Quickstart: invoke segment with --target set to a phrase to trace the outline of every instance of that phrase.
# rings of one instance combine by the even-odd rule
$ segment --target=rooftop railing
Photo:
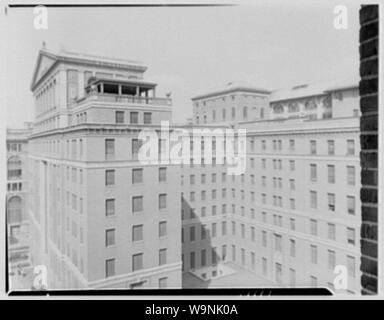
[[[105,93],[94,92],[89,94],[86,96],[77,100],[77,103],[81,103],[85,101],[94,100],[104,102],[128,103],[131,104],[140,104],[153,105],[170,106],[173,99],[168,98],[150,97],[146,97],[130,95],[121,94],[121,95],[117,94]]]

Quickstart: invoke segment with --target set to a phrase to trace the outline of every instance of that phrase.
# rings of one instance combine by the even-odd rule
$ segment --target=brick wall
[[[360,136],[361,152],[360,156],[361,162],[361,180],[362,186],[361,190],[362,214],[361,239],[361,267],[362,274],[361,278],[362,294],[376,294],[378,289],[378,27],[378,5],[367,5],[360,8],[360,74],[361,78],[360,85],[360,106],[362,115],[360,122],[361,135]]]

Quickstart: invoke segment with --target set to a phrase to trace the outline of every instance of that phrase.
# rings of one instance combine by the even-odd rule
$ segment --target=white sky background
[[[47,49],[56,53],[62,48],[68,51],[143,61],[148,67],[146,78],[158,82],[157,95],[162,96],[171,90],[173,101],[173,120],[180,123],[192,115],[191,97],[231,81],[246,81],[256,86],[272,89],[358,75],[359,57],[358,45],[359,31],[358,11],[360,6],[358,2],[348,1],[348,30],[336,30],[333,25],[335,6],[341,2],[323,1],[256,1],[251,5],[242,5],[234,7],[192,8],[48,8],[48,30],[34,30],[32,8],[9,8],[6,18],[8,25],[6,93],[7,127],[21,127],[24,121],[33,121],[34,106],[30,86],[33,70],[42,41],[46,41]]]

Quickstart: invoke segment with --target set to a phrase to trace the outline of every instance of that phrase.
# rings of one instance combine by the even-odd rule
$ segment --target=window
[[[295,205],[295,199],[291,198],[290,201],[290,209],[295,210],[296,206]]]
[[[243,248],[241,248],[241,262],[242,266],[245,266],[245,262],[246,264],[245,259],[245,249]]]
[[[106,139],[105,142],[105,156],[106,160],[109,160],[114,158],[115,152],[115,140],[113,139]]]
[[[139,241],[143,240],[143,225],[136,225],[132,226],[132,242]]]
[[[337,239],[336,238],[336,229],[335,224],[329,223],[328,224],[328,239],[333,240]]]
[[[196,237],[195,236],[195,226],[191,226],[190,229],[190,242],[191,242],[195,241]]]
[[[190,252],[190,268],[193,269],[195,268],[195,252],[191,251],[193,252]]]
[[[294,179],[290,179],[290,190],[293,191],[295,190],[295,180]]]
[[[138,253],[140,254],[134,254],[132,257],[132,270],[133,272],[139,270],[143,269],[143,253]]]
[[[265,187],[266,187],[266,176],[262,176],[262,186]]]
[[[159,237],[165,237],[167,234],[167,223],[166,221],[162,221],[160,222],[159,223]]]
[[[290,268],[289,270],[290,284],[291,287],[294,287],[296,282],[296,271],[294,269]]]
[[[347,265],[348,275],[351,277],[355,277],[356,275],[356,267],[355,258],[352,256],[347,256]]]
[[[207,234],[206,225],[201,225],[201,239],[203,239],[201,240],[206,239]]]
[[[115,120],[116,124],[123,124],[124,122],[124,111],[115,111]]]
[[[266,194],[262,194],[262,203],[265,204],[266,204]]]
[[[110,277],[115,275],[115,259],[107,259],[106,262],[106,277]]]
[[[328,250],[328,267],[330,270],[334,270],[334,269],[336,265],[336,255],[334,251],[330,250]]]
[[[248,115],[248,109],[245,105],[245,107],[243,107],[243,119],[247,119]]]
[[[107,229],[105,233],[105,244],[107,247],[110,246],[115,245],[115,229]]]
[[[159,266],[163,265],[167,263],[167,249],[160,249],[159,252]]]
[[[135,212],[139,212],[143,211],[143,196],[134,196],[132,199],[132,210],[135,214]]]
[[[217,230],[216,227],[216,223],[212,223],[211,232],[212,239],[213,238],[215,238],[217,233],[216,230]]]
[[[329,140],[327,141],[328,147],[328,155],[334,155],[335,153],[335,144],[334,140]]]
[[[267,247],[267,235],[266,231],[262,231],[262,245],[263,247]]]
[[[262,260],[262,272],[265,277],[267,274],[267,259],[263,257]]]
[[[355,229],[353,228],[349,228],[348,226],[347,231],[347,240],[348,244],[355,245],[355,239],[356,235],[355,234]]]
[[[166,182],[167,178],[167,169],[166,167],[162,167],[160,168],[159,169],[159,182]]]
[[[347,155],[355,155],[355,144],[354,140],[347,140]]]
[[[317,165],[315,164],[310,164],[310,178],[312,182],[316,182],[317,180]]]
[[[152,113],[148,112],[144,112],[144,124],[151,124],[152,122]]]
[[[315,235],[316,237],[317,233],[317,221],[313,219],[311,219],[310,222],[310,231],[311,235]]]
[[[292,140],[289,140],[290,151],[295,151],[295,140],[291,139]]]
[[[162,210],[160,209],[165,209],[167,204],[166,203],[167,198],[167,194],[160,194],[159,197],[159,209]]]
[[[293,171],[295,170],[295,160],[290,160],[290,170]]]
[[[313,264],[317,264],[318,262],[318,258],[317,247],[318,246],[312,245],[311,244],[310,249],[311,255],[310,253],[311,259],[311,263]]]
[[[316,155],[317,153],[317,147],[316,140],[311,140],[310,143],[310,154],[312,155]]]
[[[138,112],[130,112],[130,123],[133,124],[138,124]]]
[[[245,238],[245,225],[243,224],[241,224],[241,236],[244,240]]]
[[[277,283],[281,283],[282,281],[282,265],[280,263],[276,263],[275,266],[275,275],[276,281]]]
[[[227,233],[226,221],[222,221],[222,236],[225,236]]]
[[[355,185],[355,167],[353,166],[347,166],[347,184],[350,185]]]
[[[347,203],[348,213],[354,215],[355,213],[355,209],[356,211],[355,206],[356,208],[355,201],[355,197],[353,196],[347,196]]]
[[[256,238],[255,227],[251,227],[251,241],[254,242],[255,242],[256,239],[254,238]]]
[[[132,172],[132,184],[143,183],[143,169],[133,169]]]
[[[168,277],[161,277],[163,278],[159,278],[159,289],[165,288],[167,287],[167,283]]]
[[[282,250],[282,236],[277,234],[275,234],[275,250],[279,252],[283,251]]]
[[[291,230],[295,230],[295,219],[294,218],[290,218],[290,228]]]
[[[231,111],[232,119],[235,119],[236,115],[236,111],[234,107],[232,107]]]
[[[106,170],[105,175],[105,185],[107,186],[116,184],[115,183],[115,170]]]
[[[317,287],[317,279],[316,277],[311,275],[310,278],[311,286],[313,287]]]
[[[217,258],[216,249],[214,246],[211,251],[212,259],[212,264],[215,265],[217,264]]]
[[[328,183],[334,184],[335,182],[335,166],[333,165],[327,165],[328,173]]]
[[[266,159],[262,159],[261,162],[262,160],[262,169],[266,169]]]
[[[262,150],[265,151],[266,149],[266,140],[263,140],[261,141],[262,145]]]
[[[139,152],[141,145],[141,141],[137,139],[132,139],[132,154],[133,156],[137,156]]]
[[[310,191],[310,206],[312,209],[316,209],[317,207],[317,192],[315,191]]]
[[[204,250],[201,250],[201,266],[206,266],[206,249],[202,249]]]
[[[290,239],[290,255],[291,257],[295,257],[296,250],[295,241],[296,240]]]
[[[232,250],[232,261],[236,261],[236,246],[234,245],[231,246]]]
[[[335,194],[331,193],[329,193],[327,194],[328,200],[328,210],[333,211],[334,213],[335,209]]]

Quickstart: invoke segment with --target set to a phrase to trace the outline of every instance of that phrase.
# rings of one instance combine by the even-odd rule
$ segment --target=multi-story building
[[[193,279],[187,275],[191,272],[202,280],[210,281],[217,276],[224,263],[243,268],[241,272],[252,272],[259,285],[298,286],[326,286],[339,292],[360,293],[360,218],[359,141],[358,82],[350,84],[312,86],[306,85],[273,92],[268,97],[268,119],[261,120],[235,121],[235,127],[247,129],[247,156],[246,173],[236,176],[227,176],[225,166],[204,166],[184,167],[182,172],[183,194],[183,247],[184,275],[189,285],[193,286]],[[195,108],[206,107],[202,114],[224,114],[228,106],[223,102],[244,96],[236,110],[253,110],[253,100],[245,97],[248,93],[236,89],[230,92],[223,91],[199,96],[192,99]],[[347,287],[344,291],[334,287],[334,279],[341,269],[347,272]],[[244,284],[237,277],[231,286],[252,284],[252,276],[248,275]],[[195,111],[194,119],[197,123],[202,115]],[[210,285],[222,285],[218,279]],[[268,90],[254,89],[263,93]]]
[[[27,176],[28,168],[28,135],[32,132],[30,123],[25,123],[25,128],[19,129],[14,129],[8,128],[6,133],[7,153],[7,183],[6,206],[6,215],[8,242],[8,257],[10,275],[16,274],[26,267],[30,266],[29,251],[29,224],[27,216],[26,207],[28,192],[28,180]]]
[[[34,132],[30,137],[30,168],[31,192],[29,211],[33,237],[33,264],[48,266],[48,288],[146,288],[181,287],[180,200],[179,181],[180,177],[179,168],[171,165],[141,165],[136,157],[141,143],[137,136],[143,127],[157,130],[161,120],[171,120],[171,99],[156,97],[156,84],[144,79],[145,66],[137,62],[63,52],[54,55],[43,48],[39,53],[31,86],[35,102]]]
[[[137,159],[141,143],[138,135],[145,128],[160,130],[161,121],[171,121],[171,100],[155,96],[156,84],[144,80],[145,66],[136,62],[62,52],[54,55],[43,48],[39,53],[31,87],[36,101],[34,131],[30,138],[30,167],[31,194],[28,208],[33,238],[32,244],[34,265],[42,264],[48,267],[48,288],[145,288],[181,287],[183,270],[183,286],[327,286],[332,288],[337,264],[348,272],[348,287],[340,292],[359,293],[360,182],[356,177],[359,170],[359,121],[357,84],[317,85],[301,85],[286,90],[272,91],[231,82],[221,89],[193,98],[193,118],[191,123],[170,128],[190,132],[196,129],[246,129],[246,171],[239,175],[229,175],[228,163],[207,162],[186,164],[144,164]],[[205,138],[206,132],[197,138]]]
[[[243,121],[252,121],[269,118],[269,110],[268,103],[270,91],[262,88],[256,88],[245,83],[229,82],[223,87],[197,96],[192,98],[193,106],[193,120],[195,124],[225,124]]]

